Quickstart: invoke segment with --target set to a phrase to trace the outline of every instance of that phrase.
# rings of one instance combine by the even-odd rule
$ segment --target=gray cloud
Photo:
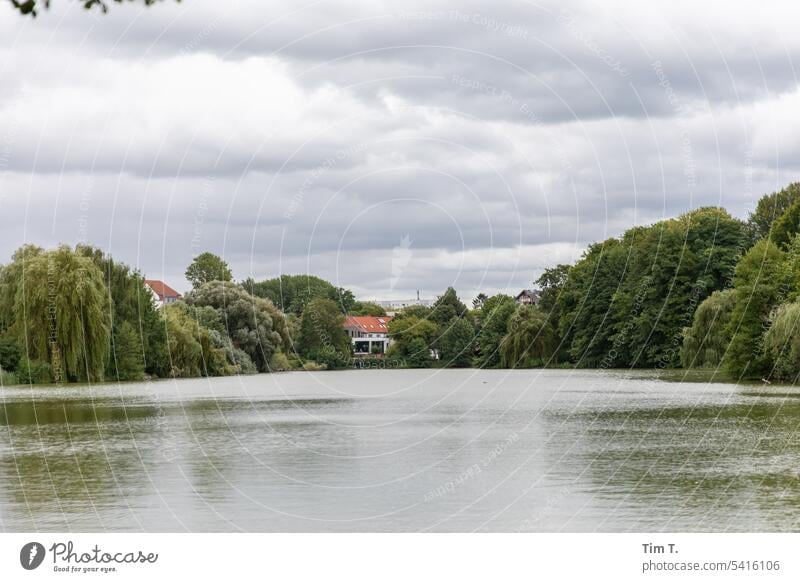
[[[365,297],[431,295],[452,283],[467,295],[525,287],[547,265],[575,259],[589,242],[703,205],[723,205],[743,217],[760,194],[775,190],[800,176],[800,140],[795,113],[800,101],[794,62],[800,53],[791,4],[774,6],[676,3],[658,8],[583,2],[568,3],[390,2],[233,2],[222,11],[218,2],[196,0],[191,3],[116,7],[106,16],[87,14],[76,3],[60,3],[34,21],[9,14],[0,21],[0,35],[10,40],[0,51],[0,255],[7,257],[22,243],[92,242],[150,274],[184,287],[183,270],[193,255],[205,248],[225,255],[239,278],[309,271],[356,290]],[[390,285],[398,248],[406,248],[402,275]]]

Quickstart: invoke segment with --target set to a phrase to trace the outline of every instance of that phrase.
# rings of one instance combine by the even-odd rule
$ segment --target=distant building
[[[146,285],[150,288],[159,307],[176,302],[183,296],[179,293],[163,282],[158,280],[145,280]]]
[[[521,305],[538,305],[540,300],[540,293],[535,290],[522,290],[515,298],[516,302]]]
[[[371,301],[387,310],[401,310],[407,307],[414,306],[432,307],[435,303],[435,299],[421,299],[419,291],[417,291],[417,297],[414,299],[388,300],[376,300]]]
[[[344,325],[346,331],[351,339],[355,356],[382,355],[386,353],[391,342],[388,333],[388,325],[392,318],[388,316],[347,316]]]

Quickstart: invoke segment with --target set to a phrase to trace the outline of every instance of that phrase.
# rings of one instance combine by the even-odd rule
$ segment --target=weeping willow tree
[[[731,334],[728,326],[736,301],[736,291],[731,289],[722,291],[716,291],[699,305],[694,315],[692,325],[683,331],[684,337],[680,355],[682,366],[686,368],[697,367],[716,367],[723,363],[723,358],[731,340]]]
[[[800,374],[800,304],[795,302],[781,305],[772,314],[770,327],[764,338],[764,348],[773,365],[772,376],[777,379],[795,382]]]
[[[532,367],[546,365],[554,355],[557,345],[557,340],[553,328],[548,321],[547,315],[534,306],[524,305],[519,308],[511,317],[508,324],[508,333],[504,338],[500,347],[501,363],[502,367]]]
[[[54,250],[40,253],[26,259],[18,271],[21,276],[16,285],[14,315],[16,331],[23,339],[29,359],[47,362],[51,365],[55,381],[88,380],[95,381],[103,379],[110,348],[111,318],[110,302],[102,271],[88,258],[80,256],[65,245]]]

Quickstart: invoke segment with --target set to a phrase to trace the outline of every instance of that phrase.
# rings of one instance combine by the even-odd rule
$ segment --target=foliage
[[[220,346],[219,335],[215,342],[214,332],[198,323],[191,315],[191,311],[186,309],[182,303],[177,303],[164,308],[167,326],[167,334],[171,368],[171,374],[176,377],[220,376],[235,373],[235,370],[227,358],[224,347]]]
[[[51,0],[10,0],[13,7],[23,15],[30,15],[35,18],[39,13],[42,8],[46,9],[50,8]],[[136,2],[137,0],[77,0],[88,10],[96,7],[103,13],[108,12],[108,7],[110,2],[121,4],[127,2]],[[163,0],[139,0],[147,7]],[[174,0],[179,3],[182,0]]]
[[[51,363],[56,382],[71,380],[102,380],[109,354],[111,326],[110,303],[102,272],[91,260],[72,251],[69,247],[63,246],[41,254],[26,262],[22,271],[24,284],[17,289],[14,311],[15,325],[25,342],[27,353],[31,359]]]
[[[779,306],[772,315],[772,321],[769,329],[766,333],[764,339],[764,347],[766,356],[772,364],[772,376],[776,379],[795,382],[800,374],[800,303],[793,302]]]
[[[523,368],[545,365],[549,363],[554,354],[557,347],[556,337],[553,328],[549,323],[547,317],[538,307],[530,305],[523,305],[511,316],[508,326],[509,330],[501,345],[501,362],[504,367]]]
[[[351,342],[346,331],[343,326],[345,319],[334,300],[323,298],[317,298],[310,301],[304,309],[300,325],[300,334],[295,346],[300,355],[326,365],[330,368],[344,367],[350,359],[351,353]]]
[[[773,242],[781,248],[786,248],[789,244],[791,239],[797,234],[800,227],[800,198],[797,198],[773,223],[770,233],[770,237]]]
[[[348,315],[359,316],[374,316],[378,317],[387,315],[385,309],[376,303],[356,301],[348,311]]]
[[[192,284],[193,289],[196,289],[207,283],[214,281],[228,282],[232,280],[232,273],[227,263],[221,257],[209,252],[204,252],[196,256],[185,272],[186,279]]]
[[[432,308],[421,305],[412,305],[404,308],[395,315],[395,320],[406,318],[429,319],[431,315]]]
[[[559,310],[559,334],[565,343],[570,358],[581,366],[614,366],[665,367],[678,366],[683,329],[691,324],[696,306],[714,291],[727,287],[745,242],[745,225],[720,208],[702,208],[676,218],[662,221],[651,226],[629,229],[622,237],[591,245],[580,261],[570,269],[556,301]]]
[[[472,303],[473,305],[473,309],[481,309],[488,298],[486,294],[481,292],[474,298]]]
[[[121,381],[128,381],[141,380],[144,375],[145,368],[141,342],[136,331],[130,322],[124,321],[115,331],[113,335],[112,358],[114,376]]]
[[[15,307],[17,299],[17,292],[23,277],[24,268],[31,261],[45,252],[43,248],[33,245],[24,245],[13,254],[11,263],[0,269],[0,332],[6,332],[12,327],[15,321]]]
[[[272,355],[282,347],[288,345],[288,337],[286,323],[282,313],[269,301],[251,295],[241,287],[231,282],[211,281],[186,295],[185,302],[194,307],[210,307],[216,310],[224,324],[224,329],[235,347],[243,350],[249,356],[260,372],[267,372]]]
[[[438,297],[434,304],[430,314],[430,319],[436,323],[443,326],[449,322],[455,317],[463,317],[467,315],[468,311],[466,306],[462,303],[453,287],[448,287],[442,295]]]
[[[699,367],[716,367],[721,365],[731,338],[728,326],[736,301],[736,290],[731,289],[722,291],[715,291],[699,305],[694,315],[692,325],[684,330],[683,337],[683,343],[680,356],[682,366],[686,368]]]
[[[479,330],[475,339],[476,351],[475,364],[480,367],[497,367],[500,363],[500,345],[508,330],[508,321],[517,308],[514,298],[506,295],[498,294],[484,300],[477,316],[479,323]]]
[[[271,372],[287,371],[292,370],[293,366],[288,357],[284,353],[280,352],[276,352],[273,356],[270,362],[269,367]]]
[[[38,361],[32,361],[27,358],[22,358],[15,373],[17,382],[23,384],[46,384],[54,381],[54,377],[52,367],[48,362]]]
[[[255,296],[268,299],[286,314],[292,313],[298,316],[302,315],[305,307],[311,300],[319,298],[332,300],[337,304],[342,312],[350,312],[355,304],[355,298],[349,290],[334,287],[331,283],[315,276],[309,275],[282,275],[282,276],[260,282],[255,282],[249,279],[243,283],[243,287]]]
[[[389,323],[389,334],[393,341],[388,353],[389,357],[396,360],[409,367],[416,368],[428,366],[431,362],[430,347],[437,337],[438,327],[429,320],[411,316],[395,318]]]
[[[734,282],[736,291],[734,308],[726,330],[732,337],[725,362],[727,370],[737,378],[747,377],[758,378],[769,373],[769,361],[763,349],[762,334],[768,322],[771,311],[784,300],[790,288],[785,268],[786,254],[768,239],[761,239],[748,252],[737,265]]]
[[[137,337],[138,351],[142,356],[146,372],[153,375],[162,376],[168,372],[166,341],[166,329],[162,318],[142,275],[125,264],[117,262],[111,257],[99,249],[86,245],[78,245],[76,249],[76,253],[91,260],[103,273],[112,308],[112,336],[118,333],[118,328],[126,323],[132,327]],[[109,376],[116,377],[116,373],[113,367],[113,361],[109,361]]]
[[[471,364],[473,355],[475,334],[473,326],[470,322],[462,318],[454,318],[446,327],[443,331],[435,344],[439,348],[440,357],[445,366],[452,367],[467,367]]]
[[[747,225],[750,235],[752,245],[761,238],[769,236],[774,222],[782,216],[800,197],[800,183],[792,183],[782,190],[777,192],[762,196],[757,205],[755,210],[749,216]]]
[[[12,372],[16,369],[22,357],[22,350],[16,337],[9,334],[0,336],[0,370]]]

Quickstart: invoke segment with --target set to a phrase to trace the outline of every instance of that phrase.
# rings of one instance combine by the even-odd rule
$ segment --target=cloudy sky
[[[704,205],[722,205],[744,218],[759,196],[800,178],[800,41],[797,3],[669,2],[656,7],[630,2],[580,2],[240,1],[188,0],[149,7],[112,5],[108,15],[83,11],[78,1],[58,0],[35,20],[17,15],[5,1],[0,9],[0,263],[22,244],[93,243],[154,277],[185,290],[184,271],[192,256],[205,249],[220,254],[232,265],[236,279],[291,273],[315,273],[368,298],[431,297],[452,284],[468,299],[478,292],[515,292],[528,285],[546,266],[575,260],[588,243]]]

